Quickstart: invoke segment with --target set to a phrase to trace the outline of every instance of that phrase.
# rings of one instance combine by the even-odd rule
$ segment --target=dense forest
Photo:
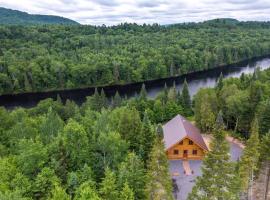
[[[221,65],[226,65],[254,57],[270,54],[270,24],[266,22],[240,22],[230,19],[218,19],[199,23],[177,24],[165,26],[155,24],[151,25],[123,24],[109,27],[103,26],[90,26],[74,25],[70,26],[58,25],[13,26],[9,25],[0,25],[0,94],[9,93],[30,92],[61,89],[128,83],[174,76],[211,68]]]
[[[63,17],[48,15],[38,15],[28,14],[28,13],[10,9],[0,7],[0,24],[11,25],[28,25],[47,24],[63,24],[67,25],[76,24],[80,24],[74,21]]]
[[[190,119],[195,119],[197,126],[204,132],[213,134],[212,150],[203,161],[202,172],[202,178],[198,178],[189,199],[239,199],[241,195],[246,194],[250,181],[251,174],[256,174],[261,162],[270,161],[270,135],[269,131],[270,127],[270,70],[262,71],[258,69],[251,75],[243,75],[239,78],[232,78],[224,80],[222,74],[215,88],[211,89],[203,89],[198,92],[192,101],[189,94],[188,85],[186,80],[182,91],[177,91],[175,87],[169,88],[165,85],[163,91],[154,99],[146,99],[147,90],[143,84],[140,94],[136,97],[128,100],[116,93],[114,98],[109,100],[103,90],[96,90],[94,95],[87,98],[86,102],[80,107],[71,101],[62,102],[59,96],[57,100],[48,99],[41,101],[36,107],[29,109],[18,108],[11,111],[0,108],[0,199],[7,200],[23,199],[27,200],[34,199],[67,200],[72,199],[80,200],[89,199],[97,200],[104,199],[108,200],[159,199],[172,200],[172,183],[168,171],[168,162],[166,157],[162,140],[163,134],[161,125],[176,115],[180,114]],[[246,141],[246,147],[240,161],[236,163],[229,162],[229,148],[225,138],[227,132]]]

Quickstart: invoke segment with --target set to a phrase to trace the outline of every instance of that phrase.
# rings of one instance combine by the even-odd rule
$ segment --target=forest
[[[270,55],[270,22],[241,22],[231,19],[218,19],[199,23],[176,24],[167,26],[155,24],[151,25],[141,25],[124,23],[116,26],[64,25],[34,25],[30,26],[16,25],[0,25],[0,94],[5,94],[42,91],[100,86],[118,84],[122,84],[182,75],[196,71],[205,70],[222,65],[226,65],[255,57]]]
[[[203,172],[202,178],[198,178],[189,199],[193,200],[214,199],[239,199],[241,195],[246,194],[249,186],[251,173],[257,174],[263,162],[270,162],[270,114],[270,70],[262,71],[258,69],[251,75],[243,75],[239,78],[223,79],[222,73],[215,88],[201,89],[192,100],[189,95],[188,84],[185,80],[183,90],[178,92],[174,86],[169,88],[165,85],[163,91],[154,99],[147,99],[147,89],[143,84],[140,94],[136,97],[128,100],[120,96],[118,91],[112,99],[108,99],[103,91],[96,90],[94,95],[90,96],[83,105],[79,106],[71,101],[62,102],[61,98],[43,100],[35,107],[29,109],[19,108],[12,110],[0,109],[0,200],[34,199],[67,200],[73,199],[78,200],[92,199],[97,200],[108,200],[173,199],[172,192],[172,183],[168,170],[168,163],[162,139],[163,135],[161,125],[179,113],[191,120],[195,120],[197,126],[204,132],[213,134],[212,151],[207,154],[202,167]],[[229,148],[224,138],[226,133],[242,139],[246,146],[243,155],[240,161],[236,163],[229,162]]]

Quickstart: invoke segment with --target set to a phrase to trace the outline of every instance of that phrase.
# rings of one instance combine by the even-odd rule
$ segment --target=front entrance
[[[187,158],[188,156],[188,150],[184,150],[183,153],[183,158]]]

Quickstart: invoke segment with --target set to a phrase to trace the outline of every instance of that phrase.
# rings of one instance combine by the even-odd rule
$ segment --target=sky
[[[8,8],[27,12],[31,14],[37,14],[56,15],[72,19],[82,24],[101,25],[115,25],[126,22],[142,24],[145,23],[150,24],[154,23],[163,24],[167,24],[187,22],[197,22],[217,18],[234,18],[243,21],[270,21],[270,0],[0,0],[0,7]]]

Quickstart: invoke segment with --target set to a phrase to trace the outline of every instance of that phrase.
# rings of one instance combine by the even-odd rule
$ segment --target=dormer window
[[[193,141],[191,140],[189,140],[189,145],[193,145]]]

